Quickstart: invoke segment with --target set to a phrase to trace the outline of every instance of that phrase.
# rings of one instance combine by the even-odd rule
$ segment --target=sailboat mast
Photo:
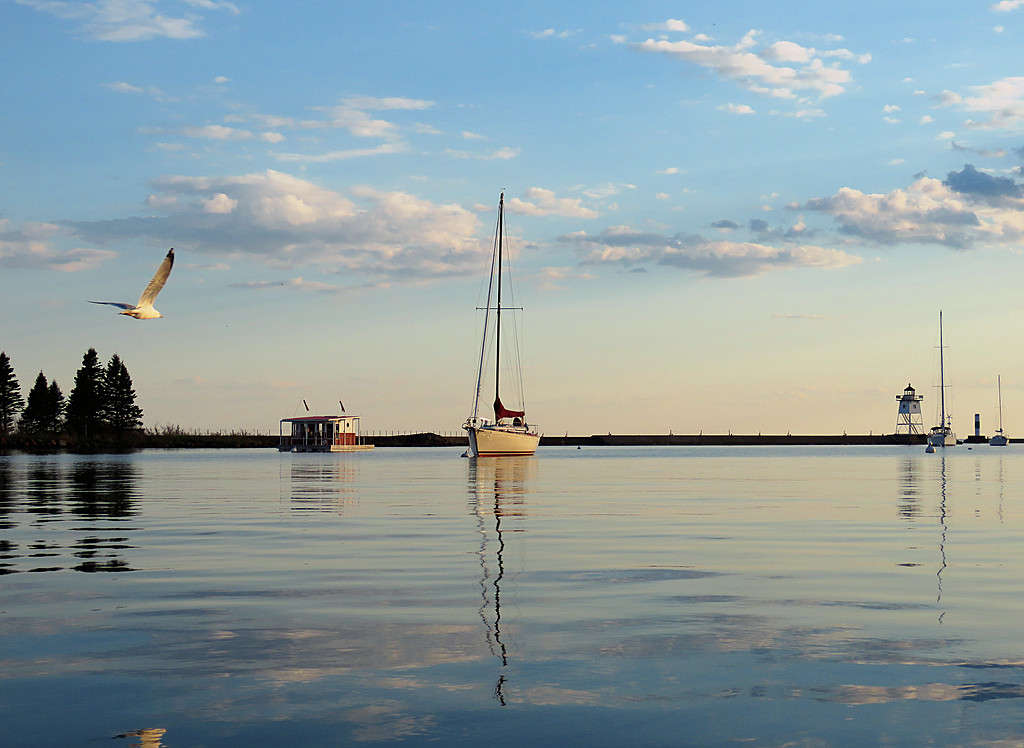
[[[1002,414],[1001,393],[1001,375],[997,375],[997,390],[998,394],[999,414],[999,433],[1003,432]]]
[[[501,326],[502,270],[503,235],[503,191],[499,199],[498,224],[498,252],[497,259],[498,263],[497,276],[497,299],[496,322],[496,352],[495,375],[495,401],[500,400],[499,391],[500,366],[501,362],[500,355]]]
[[[943,354],[942,312],[940,309],[940,390],[941,412],[941,421],[940,425],[945,429],[946,425],[945,400],[944,398],[945,392],[944,377]]]
[[[479,400],[481,392],[484,361],[486,350],[487,334],[494,282],[494,273],[497,254],[492,252],[492,259],[490,271],[488,278],[488,285],[487,298],[485,306],[485,315],[478,370],[478,375],[473,406],[473,423],[476,423],[478,416]],[[500,229],[501,213],[499,208],[499,214],[498,233],[500,237]]]

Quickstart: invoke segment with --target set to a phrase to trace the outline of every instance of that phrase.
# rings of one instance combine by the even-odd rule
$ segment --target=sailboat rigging
[[[942,447],[957,446],[956,434],[952,431],[950,416],[947,415],[945,407],[944,360],[943,354],[944,348],[942,326],[942,313],[941,309],[939,318],[940,326],[940,339],[939,343],[940,363],[940,421],[938,425],[932,427],[927,438],[928,449],[933,451],[935,447]]]
[[[497,221],[488,286],[477,379],[472,414],[463,425],[469,437],[468,456],[473,457],[510,455],[531,455],[535,453],[540,438],[539,431],[526,422],[525,405],[519,410],[508,409],[502,402],[500,394],[501,372],[501,319],[503,310],[520,309],[502,305],[504,246],[504,201],[502,192],[499,198]],[[494,422],[480,415],[479,410],[485,365],[491,310],[495,311],[495,395],[493,404]],[[496,289],[496,307],[491,306],[493,294]],[[521,383],[522,377],[517,354],[517,366]]]
[[[997,386],[999,414],[999,427],[994,435],[990,438],[989,443],[992,446],[1007,446],[1009,440],[1003,429],[1002,410],[1001,387],[1001,375],[997,375]]]

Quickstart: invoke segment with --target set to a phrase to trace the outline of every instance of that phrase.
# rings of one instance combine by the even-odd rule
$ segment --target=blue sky
[[[966,434],[977,410],[988,431],[995,418],[995,374],[1003,374],[1007,425],[1012,434],[1024,354],[1017,343],[1024,223],[1024,79],[1020,74],[1024,0],[991,3],[721,4],[614,3],[481,5],[473,3],[279,4],[196,0],[17,0],[0,4],[3,116],[0,127],[0,346],[10,354],[26,389],[40,368],[67,389],[85,346],[122,355],[135,379],[148,425],[268,428],[301,409],[301,399],[326,412],[341,398],[372,429],[458,429],[470,406],[481,318],[477,315],[499,190],[506,190],[530,417],[548,432],[891,432],[897,394],[909,379],[924,393],[929,422],[937,393],[937,311],[944,308],[954,427]],[[178,261],[157,306],[167,316],[147,323],[123,319],[85,299],[133,300],[171,245]]]

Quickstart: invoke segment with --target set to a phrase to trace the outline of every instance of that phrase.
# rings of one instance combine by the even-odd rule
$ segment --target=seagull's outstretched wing
[[[156,297],[165,284],[172,269],[174,258],[174,250],[171,248],[157,270],[155,274],[141,295],[137,306],[141,307],[152,305]]]
[[[126,303],[115,302],[99,301],[91,301],[90,299],[89,303],[115,306],[124,309],[132,309],[136,308],[135,305],[130,304]]]

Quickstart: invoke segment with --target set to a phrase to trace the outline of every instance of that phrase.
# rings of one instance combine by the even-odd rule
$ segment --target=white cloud
[[[657,171],[658,174],[667,175],[673,175],[681,173],[678,167],[668,167]]]
[[[748,105],[744,104],[727,103],[723,105],[718,106],[717,109],[734,114],[745,115],[755,114],[755,110]]]
[[[919,124],[923,125],[933,123],[935,119],[929,115],[924,115],[919,119]]]
[[[225,193],[216,193],[211,197],[202,201],[202,209],[204,213],[221,214],[227,214],[233,212],[238,205],[238,201],[231,198]]]
[[[216,76],[213,80],[214,84],[222,85],[228,83],[231,79],[225,76]]]
[[[239,15],[241,10],[233,3],[226,0],[184,0],[185,3],[191,6],[201,8],[207,10],[224,10],[234,15]]]
[[[580,198],[558,198],[552,190],[536,187],[530,187],[523,194],[522,199],[513,197],[506,200],[506,206],[510,212],[526,215],[539,216],[546,216],[553,215],[582,218],[593,218],[598,216],[597,212],[582,205]]]
[[[253,133],[247,130],[234,128],[222,125],[207,125],[205,126],[194,126],[182,128],[181,134],[195,138],[227,141],[228,140],[247,140],[253,138]]]
[[[892,113],[901,111],[901,107],[897,105],[893,104],[888,104],[883,106],[883,113]]]
[[[461,133],[461,138],[468,140],[487,140],[486,136],[467,130],[463,130]]]
[[[538,273],[537,278],[540,289],[549,291],[564,289],[562,282],[569,280],[591,280],[594,276],[590,273],[582,271],[576,268],[568,267],[558,267],[551,266],[542,268]]]
[[[612,226],[595,235],[580,231],[560,237],[560,241],[575,246],[584,265],[615,265],[633,267],[651,264],[678,267],[714,277],[737,277],[758,275],[772,270],[803,267],[827,269],[837,269],[860,263],[862,258],[841,251],[810,245],[776,247],[762,243],[704,239],[700,237],[680,235],[669,236],[635,230],[628,226]]]
[[[951,131],[944,131],[939,133],[936,137],[936,139],[941,140],[950,140],[955,137],[955,133]]]
[[[1005,28],[1005,27],[998,25],[993,27],[994,34],[995,33],[1000,34],[1004,32]]]
[[[269,131],[267,132],[260,133],[259,138],[265,142],[274,144],[282,142],[286,138],[283,134],[276,132]]]
[[[414,123],[412,127],[412,131],[419,134],[440,135],[442,131],[431,125],[424,123]]]
[[[921,89],[917,89],[913,91],[912,95],[917,96],[922,96],[926,95],[926,91]]]
[[[889,124],[897,124],[901,122],[901,119],[893,117],[885,116],[881,119]]]
[[[659,192],[655,194],[655,198],[659,200],[668,200],[671,196],[667,193],[663,192]]]
[[[263,290],[283,288],[305,292],[309,292],[325,294],[335,294],[349,290],[339,285],[316,281],[307,281],[301,276],[286,280],[278,281],[265,281],[241,282],[229,284],[233,288],[252,290]]]
[[[15,0],[20,4],[52,15],[60,19],[77,22],[80,30],[86,36],[100,41],[121,42],[141,41],[157,38],[164,38],[181,40],[202,37],[205,33],[195,25],[198,19],[192,16],[172,17],[161,14],[156,10],[157,0],[95,0],[91,2],[74,2],[70,0]]]
[[[59,226],[49,223],[25,223],[18,229],[13,228],[9,219],[0,219],[0,267],[15,269],[47,269],[62,272],[76,272],[90,270],[115,257],[116,253],[112,251],[87,248],[77,248],[62,250],[54,248],[53,242],[66,232]]]
[[[247,255],[278,267],[314,266],[322,271],[358,275],[371,282],[420,282],[428,279],[477,274],[489,255],[490,245],[476,236],[479,221],[473,213],[457,205],[436,203],[402,192],[381,192],[368,187],[351,188],[347,196],[286,173],[271,171],[235,176],[167,176],[154,181],[156,202],[169,206],[165,215],[66,224],[76,234],[96,243],[133,240],[151,240],[161,243],[173,240],[174,247],[191,247],[193,252]]]
[[[566,39],[574,35],[579,32],[579,29],[573,30],[562,30],[560,31],[553,28],[548,28],[540,31],[528,32],[531,37],[535,39]]]
[[[892,158],[886,165],[892,166],[901,165],[905,163],[905,159],[901,158]]]
[[[651,24],[647,24],[641,27],[646,30],[655,31],[685,32],[689,30],[689,26],[684,21],[670,18],[663,22]]]
[[[393,154],[405,152],[407,148],[403,143],[387,142],[374,147],[358,149],[337,150],[319,154],[281,153],[276,152],[271,154],[275,159],[284,162],[325,163],[371,156]]]
[[[951,106],[969,112],[978,113],[986,118],[979,121],[969,119],[964,123],[968,128],[992,130],[998,129],[1013,130],[1024,130],[1024,76],[1002,78],[989,84],[970,87],[971,94],[965,96],[949,91],[943,91],[939,98],[939,106]]]
[[[520,152],[519,148],[503,147],[488,153],[473,153],[452,149],[447,149],[443,152],[454,158],[465,159],[490,160],[508,160],[516,158]]]
[[[174,100],[169,97],[159,88],[155,86],[150,86],[142,87],[122,81],[118,81],[101,84],[106,88],[119,93],[137,95],[147,95],[158,101],[164,102]]]
[[[856,55],[848,50],[819,50],[788,41],[778,41],[757,50],[759,30],[750,30],[735,46],[706,45],[684,40],[648,39],[632,46],[641,51],[667,55],[714,71],[724,78],[734,80],[751,91],[776,98],[795,99],[800,94],[811,94],[823,99],[843,93],[852,79],[850,73],[841,67],[841,62],[823,62],[827,57],[836,60],[857,58],[866,63],[870,58]]]
[[[1010,12],[1024,6],[1024,0],[1001,0],[989,7],[993,12]]]
[[[884,244],[911,243],[929,243],[961,248],[992,244],[1018,244],[1024,236],[1024,199],[1001,195],[994,199],[991,195],[958,192],[937,179],[922,177],[904,189],[897,189],[885,194],[871,194],[844,187],[830,197],[812,199],[801,207],[830,215],[838,222],[843,233]]]

